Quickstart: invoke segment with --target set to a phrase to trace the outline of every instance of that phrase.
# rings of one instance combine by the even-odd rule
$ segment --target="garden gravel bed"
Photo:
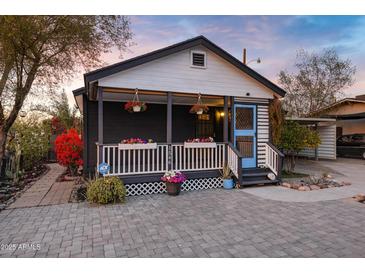
[[[327,174],[326,174],[321,177],[313,176],[309,176],[304,178],[288,179],[284,180],[282,184],[280,184],[284,187],[285,187],[300,191],[308,191],[324,189],[328,188],[341,187],[349,185],[351,185],[351,183],[346,181],[339,181],[335,179],[331,176]]]
[[[16,183],[9,179],[5,181],[0,181],[0,211],[6,208],[10,204],[14,202],[23,193],[32,186],[34,182],[38,180],[47,173],[51,169],[47,165],[43,164],[33,168],[32,170],[28,171],[23,175],[18,183]]]

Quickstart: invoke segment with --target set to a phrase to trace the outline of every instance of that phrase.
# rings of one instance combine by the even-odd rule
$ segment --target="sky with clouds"
[[[258,72],[277,84],[277,76],[280,70],[292,70],[297,50],[303,48],[309,51],[319,51],[325,48],[334,48],[341,58],[350,59],[357,69],[354,85],[345,91],[346,96],[354,96],[360,94],[365,94],[365,16],[130,16],[131,22],[131,29],[134,35],[133,44],[124,54],[121,60],[119,52],[114,51],[104,56],[104,60],[109,64],[117,62],[191,38],[198,35],[203,35],[239,59],[242,60],[242,49],[247,48],[248,60],[260,57],[262,61],[259,65],[253,62],[249,65]],[[65,88],[70,99],[72,98],[71,90],[83,86],[83,78],[81,73],[70,82],[65,84]]]

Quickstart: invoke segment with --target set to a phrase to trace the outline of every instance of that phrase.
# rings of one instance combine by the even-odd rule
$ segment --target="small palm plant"
[[[223,180],[226,179],[231,179],[233,174],[229,166],[227,164],[223,166],[222,170],[220,170],[221,176],[221,177]]]

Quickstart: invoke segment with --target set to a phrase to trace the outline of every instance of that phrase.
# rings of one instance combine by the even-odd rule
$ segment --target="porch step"
[[[275,184],[279,182],[280,181],[276,179],[274,180],[270,180],[267,176],[271,171],[270,169],[266,168],[251,168],[249,169],[243,169],[241,186],[255,185],[264,184]]]
[[[243,181],[241,184],[241,186],[260,185],[265,184],[276,184],[280,182],[279,180],[272,180],[266,179],[268,180],[257,180],[247,181]]]

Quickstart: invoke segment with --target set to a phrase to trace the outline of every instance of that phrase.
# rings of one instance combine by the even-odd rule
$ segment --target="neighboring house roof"
[[[311,122],[315,123],[324,122],[335,122],[336,120],[337,119],[329,118],[320,118],[312,117],[314,118],[308,117],[285,117],[285,120],[292,121],[296,121],[306,123],[306,122],[311,123]]]
[[[338,101],[328,106],[322,108],[316,111],[311,113],[309,116],[313,116],[323,114],[323,113],[332,109],[340,106],[341,105],[348,103],[358,103],[365,104],[365,100],[361,100],[353,98],[345,98],[343,99]]]
[[[189,48],[201,45],[207,48],[216,54],[253,78],[279,95],[284,97],[286,92],[281,88],[249,67],[227,52],[203,36],[197,36],[197,37],[160,49],[155,51],[108,66],[84,74],[85,87],[88,88],[90,82],[97,81],[97,80],[114,74],[137,66],[163,57],[170,55]]]

